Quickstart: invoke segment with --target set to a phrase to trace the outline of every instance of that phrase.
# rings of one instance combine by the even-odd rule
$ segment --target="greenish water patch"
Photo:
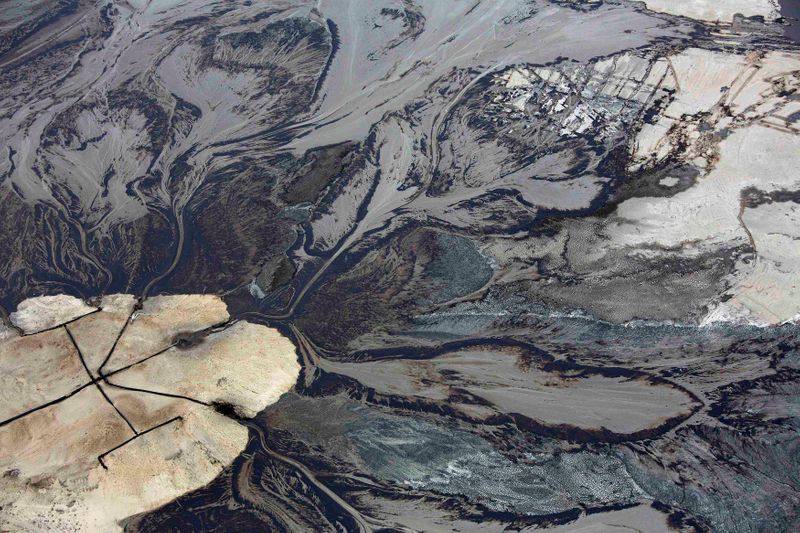
[[[531,515],[540,515],[565,511],[575,507],[577,503],[595,504],[632,501],[642,494],[629,478],[621,461],[616,458],[588,452],[562,454],[554,457],[530,458],[530,462],[513,462],[496,451],[484,440],[472,434],[447,430],[431,424],[403,417],[384,417],[372,419],[369,424],[350,425],[344,434],[352,441],[368,468],[381,477],[417,488],[452,494],[461,494],[491,509]]]
[[[568,510],[580,505],[602,505],[637,501],[644,495],[627,473],[623,462],[616,456],[586,451],[553,455],[546,453],[534,456],[529,454],[515,462],[499,453],[485,440],[476,435],[405,416],[390,415],[344,398],[311,398],[288,395],[268,409],[274,412],[269,419],[280,427],[287,427],[310,445],[323,447],[327,453],[354,463],[377,477],[416,489],[463,496],[490,509],[532,515],[544,515]]]
[[[475,243],[471,240],[461,236],[445,233],[441,233],[436,236],[439,252],[433,261],[427,265],[425,275],[435,282],[436,288],[427,296],[423,299],[423,303],[442,303],[471,293],[481,288],[491,279],[493,271],[488,259],[480,253]]]

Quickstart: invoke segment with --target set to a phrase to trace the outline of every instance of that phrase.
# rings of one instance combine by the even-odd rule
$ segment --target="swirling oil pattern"
[[[101,527],[81,515],[111,508],[103,524],[129,532],[407,532],[597,531],[792,532],[800,528],[800,61],[795,3],[754,0],[0,0],[0,364],[4,414],[0,423],[0,531],[94,531]]]

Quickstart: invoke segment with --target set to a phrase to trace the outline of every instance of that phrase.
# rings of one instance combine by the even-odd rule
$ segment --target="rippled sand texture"
[[[590,531],[617,528],[746,533],[800,528],[799,420],[800,212],[800,49],[787,38],[772,0],[530,0],[164,0],[23,2],[10,0],[0,8],[0,339],[3,348],[2,513],[11,529],[61,529],[94,523],[140,531],[499,531],[559,527]],[[32,514],[45,505],[47,524]]]
[[[97,309],[69,296],[26,299],[11,319],[19,331],[0,343],[3,389],[2,420],[0,424],[0,464],[3,471],[0,528],[21,531],[107,531],[119,529],[118,520],[154,508],[209,482],[246,447],[249,432],[237,417],[251,417],[293,386],[299,369],[292,344],[274,330],[245,322],[230,324],[225,306],[216,296],[159,296],[140,303],[130,295],[105,296]],[[134,356],[129,349],[131,344],[140,348]]]

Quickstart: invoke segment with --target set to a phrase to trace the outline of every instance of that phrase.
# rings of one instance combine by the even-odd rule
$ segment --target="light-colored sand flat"
[[[66,295],[55,295],[30,298],[19,304],[17,311],[10,315],[11,322],[25,333],[30,334],[54,327],[97,310],[96,308],[88,305],[80,299]]]
[[[643,0],[648,8],[652,10],[695,19],[709,21],[731,22],[735,14],[740,14],[747,16],[762,16],[767,20],[776,20],[779,16],[779,10],[776,0]]]
[[[687,252],[706,251],[725,244],[742,245],[748,241],[747,233],[738,220],[742,191],[749,187],[772,191],[800,187],[800,176],[796,172],[800,159],[800,138],[759,124],[732,132],[719,146],[719,160],[716,167],[689,189],[671,197],[659,198],[644,197],[629,200],[620,205],[618,213],[621,222],[608,228],[609,235],[613,236],[615,247],[629,246],[642,248],[654,244],[667,248],[684,247]]]
[[[709,109],[724,98],[722,88],[732,86],[737,78],[747,69],[749,64],[745,56],[715,52],[696,48],[689,48],[681,53],[669,58],[674,78],[671,88],[677,88],[676,98],[670,103],[665,112],[667,116],[678,119],[685,115],[695,114]]]
[[[469,392],[486,399],[505,412],[518,413],[550,425],[565,424],[585,429],[607,429],[616,433],[627,434],[654,427],[672,417],[689,414],[691,405],[689,398],[679,390],[661,386],[655,386],[644,381],[592,376],[560,384],[544,375],[537,375],[535,371],[526,386],[491,386],[484,388],[478,386],[467,388]]]
[[[80,361],[77,351],[63,328],[59,328],[30,336],[15,337],[0,341],[0,417],[1,422],[39,405],[56,399],[72,392],[88,381],[88,376]]]
[[[99,465],[96,457],[132,437],[134,433],[103,398],[97,387],[88,387],[68,399],[18,419],[0,428],[0,464],[3,471],[14,471],[19,480],[28,479],[33,482],[51,484]],[[4,491],[14,491],[17,483],[4,484]]]
[[[97,483],[97,487],[86,500],[85,506],[91,520],[98,525],[111,524],[117,520],[167,503],[177,496],[209,483],[242,452],[248,441],[247,428],[207,408],[196,406],[185,408],[181,419],[160,427],[107,455],[104,460],[109,470],[96,466],[89,474],[89,483]]]
[[[630,199],[619,205],[617,219],[604,230],[609,239],[603,249],[626,249],[628,254],[649,257],[664,255],[690,258],[724,249],[751,247],[757,252],[741,259],[729,276],[725,303],[709,302],[709,313],[703,322],[730,321],[769,325],[792,320],[800,314],[800,301],[797,297],[796,274],[800,249],[794,236],[794,210],[787,204],[748,208],[744,198],[747,191],[765,194],[800,189],[800,131],[789,118],[800,108],[789,96],[800,84],[796,72],[800,67],[800,55],[786,52],[770,52],[761,57],[757,54],[740,55],[690,49],[669,58],[677,92],[655,124],[643,127],[632,150],[636,167],[656,164],[668,156],[696,167],[702,173],[693,186],[670,197]],[[769,228],[774,223],[785,229]]]
[[[11,327],[4,324],[0,323],[0,341],[2,341],[15,337],[19,335],[18,331]]]
[[[104,297],[101,303],[102,312],[89,315],[68,326],[89,367],[95,375],[117,340],[117,336],[114,332],[120,332],[133,311],[137,299],[132,295],[118,294]]]
[[[546,529],[552,533],[629,533],[633,532],[660,533],[673,533],[677,530],[670,527],[667,522],[667,515],[647,505],[642,505],[632,508],[583,516],[575,522]]]
[[[247,446],[248,428],[213,407],[219,401],[243,417],[251,417],[292,388],[300,371],[292,343],[270,327],[240,322],[210,333],[199,341],[175,348],[117,373],[108,383],[88,374],[67,332],[68,328],[96,371],[134,308],[135,298],[127,294],[104,297],[101,311],[58,328],[23,337],[12,332],[0,341],[0,361],[4,390],[3,423],[0,432],[0,531],[117,531],[123,518],[155,508],[210,482]],[[148,348],[161,345],[178,333],[201,330],[228,319],[226,305],[216,296],[169,296],[143,302],[144,318],[129,340],[125,338],[139,318],[130,323],[120,340],[125,340],[126,356],[135,359],[146,350],[134,350],[140,342]],[[114,378],[143,390],[129,390],[112,385]],[[27,415],[8,421],[10,417],[30,410]],[[186,397],[162,395],[159,391]]]
[[[180,334],[197,332],[227,321],[229,317],[225,304],[214,295],[175,295],[153,297],[144,302],[141,309],[134,314],[106,367],[105,371],[112,371],[141,360],[146,357],[165,349],[172,345]]]
[[[134,388],[141,388],[178,395],[186,395],[208,403],[221,402],[238,407],[242,416],[252,417],[265,405],[275,402],[282,393],[294,385],[298,372],[297,361],[283,355],[294,351],[292,343],[275,330],[260,325],[238,322],[225,330],[208,337],[195,347],[188,349],[176,347],[133,367],[111,378],[111,383]]]
[[[729,320],[744,316],[751,322],[764,325],[798,319],[800,296],[800,221],[800,207],[792,202],[776,202],[745,210],[742,217],[753,238],[757,252],[754,260],[748,264],[741,262],[737,266],[737,273],[731,276],[732,287],[728,292],[732,298],[717,305],[706,319],[707,323]]]
[[[123,443],[134,435],[95,389],[86,389],[74,398],[0,429],[0,442],[5,450],[18,450],[1,458],[5,470],[14,472],[17,480],[28,479],[28,483],[3,482],[3,508],[0,523],[11,530],[28,531],[32,526],[41,531],[113,531],[118,529],[117,521],[128,516],[163,505],[179,495],[208,483],[218,475],[223,465],[229,464],[247,444],[247,428],[208,408],[190,404],[181,406],[181,418],[147,433],[103,457],[104,469],[96,457]],[[29,433],[35,433],[44,438],[31,439]]]

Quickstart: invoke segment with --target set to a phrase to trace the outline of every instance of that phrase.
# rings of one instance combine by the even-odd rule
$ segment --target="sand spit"
[[[402,398],[404,402],[446,401],[448,408],[476,419],[510,413],[521,425],[532,426],[519,418],[532,420],[538,431],[563,434],[575,439],[623,440],[661,431],[669,427],[669,421],[687,418],[698,405],[685,391],[641,373],[563,367],[543,361],[529,362],[527,353],[516,348],[484,346],[451,351],[432,359],[418,360],[385,360],[353,363],[322,361],[321,368],[351,378],[383,397]],[[465,392],[483,402],[462,401]]]
[[[97,309],[69,296],[33,298],[22,303],[11,320],[23,333],[7,331],[0,343],[4,406],[0,423],[0,530],[118,531],[120,519],[153,509],[184,493],[209,483],[247,446],[248,429],[235,418],[253,416],[295,385],[299,369],[292,343],[272,328],[240,321],[230,324],[225,304],[214,295],[159,296],[140,303],[130,295],[106,296]]]
[[[671,526],[668,522],[666,514],[650,506],[640,505],[631,508],[587,515],[583,516],[574,522],[549,529],[552,533],[621,533],[635,531],[654,533],[667,533],[677,531],[677,529]]]

